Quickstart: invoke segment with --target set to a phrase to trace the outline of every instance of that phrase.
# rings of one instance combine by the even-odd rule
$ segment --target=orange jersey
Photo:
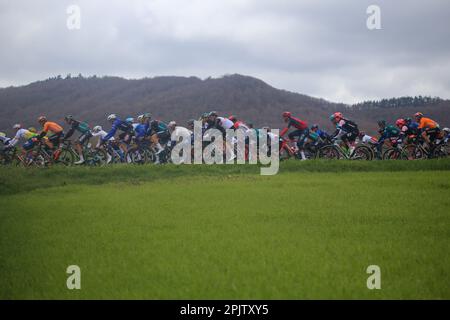
[[[63,129],[61,126],[54,122],[47,121],[44,125],[43,130],[43,132],[49,132],[49,131],[53,133],[57,134],[63,131]]]
[[[420,120],[418,129],[422,129],[426,128],[433,129],[435,128],[439,125],[433,120],[428,118],[422,117]]]

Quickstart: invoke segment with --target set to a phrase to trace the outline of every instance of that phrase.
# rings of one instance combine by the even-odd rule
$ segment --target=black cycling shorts
[[[78,143],[82,145],[86,143],[92,136],[92,133],[89,131],[86,132],[80,136],[77,140]]]
[[[345,142],[355,142],[357,137],[358,137],[359,133],[360,132],[350,132],[345,134],[344,134],[341,139]]]
[[[64,137],[64,133],[63,132],[59,132],[61,133],[54,134],[48,137],[49,141],[53,144],[54,147],[59,147],[60,144],[63,137]]]

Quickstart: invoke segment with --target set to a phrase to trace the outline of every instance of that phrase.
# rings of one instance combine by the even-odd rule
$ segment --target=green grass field
[[[118,166],[107,168],[54,168],[47,170],[26,170],[18,168],[0,168],[0,299],[107,299],[330,299],[450,299],[450,160],[435,160],[416,162],[285,162],[276,176],[260,176],[255,166],[144,166],[140,167]],[[81,290],[68,290],[66,286],[66,267],[77,264],[81,269]],[[378,265],[381,269],[381,290],[369,290],[366,286],[368,265]]]

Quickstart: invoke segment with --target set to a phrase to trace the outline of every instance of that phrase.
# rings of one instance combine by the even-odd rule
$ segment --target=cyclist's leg
[[[306,130],[300,130],[299,129],[300,133],[297,143],[298,148],[300,152],[301,158],[302,160],[306,160],[306,157],[304,152],[304,148],[305,142],[309,134],[309,129],[304,129]]]

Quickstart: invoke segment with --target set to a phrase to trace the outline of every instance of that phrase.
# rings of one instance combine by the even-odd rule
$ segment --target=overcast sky
[[[60,74],[111,75],[135,78],[169,75],[208,77],[236,73],[257,77],[276,87],[324,98],[332,101],[351,103],[367,99],[420,94],[450,98],[450,0],[397,0],[393,1],[339,0],[92,0],[35,0],[0,0],[0,87],[25,84]],[[377,4],[381,10],[381,30],[369,30],[365,24],[369,15],[365,12],[370,4]],[[81,11],[81,29],[72,31],[67,28],[67,7],[73,4],[78,5]]]

